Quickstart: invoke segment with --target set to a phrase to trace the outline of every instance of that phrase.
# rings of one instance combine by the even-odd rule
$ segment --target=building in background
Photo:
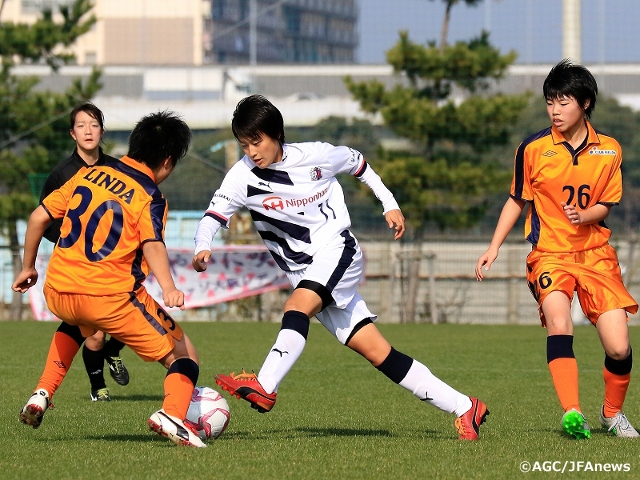
[[[206,24],[206,36],[211,39],[211,50],[206,53],[210,63],[223,64],[283,64],[337,64],[354,63],[358,44],[357,22],[358,18],[358,6],[355,0],[212,0],[211,22]]]
[[[78,65],[161,66],[197,66],[205,64],[349,64],[355,62],[358,39],[357,25],[358,17],[357,0],[93,0],[93,13],[98,20],[91,31],[81,37],[72,48]],[[1,21],[17,23],[33,23],[44,8],[50,8],[57,14],[60,6],[73,4],[73,0],[4,0]]]

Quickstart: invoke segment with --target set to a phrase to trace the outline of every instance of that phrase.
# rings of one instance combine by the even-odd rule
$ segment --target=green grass
[[[43,424],[37,431],[20,424],[17,413],[36,386],[56,323],[0,322],[0,478],[31,479],[156,479],[160,478],[289,479],[520,478],[520,462],[571,461],[631,464],[625,478],[640,477],[640,442],[610,437],[599,427],[598,414],[603,392],[601,371],[604,355],[593,327],[576,327],[575,349],[579,364],[582,407],[592,427],[593,439],[578,442],[560,433],[561,412],[546,365],[544,329],[533,326],[427,325],[379,325],[382,332],[397,349],[422,361],[443,380],[467,394],[481,397],[491,411],[478,442],[457,442],[453,417],[415,399],[410,393],[392,383],[360,357],[338,343],[319,324],[312,324],[306,351],[281,386],[277,405],[271,413],[260,415],[245,402],[229,398],[232,416],[228,430],[205,449],[180,448],[147,430],[146,418],[161,406],[164,370],[159,364],[142,362],[127,348],[122,353],[131,375],[131,383],[124,388],[107,379],[113,400],[109,403],[90,403],[88,381],[79,355],[54,400],[55,409],[47,413]],[[215,387],[215,373],[259,368],[280,326],[273,324],[238,323],[182,323],[200,353],[201,367],[200,384]],[[632,422],[640,423],[640,382],[632,381],[625,410]],[[568,478],[592,478],[603,473],[563,474]],[[640,329],[631,327],[632,344],[640,345]],[[531,472],[525,478],[549,478],[549,473]]]

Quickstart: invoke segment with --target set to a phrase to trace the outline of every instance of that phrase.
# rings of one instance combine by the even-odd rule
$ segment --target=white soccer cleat
[[[185,425],[183,421],[176,417],[170,416],[162,409],[152,414],[148,421],[148,425],[152,430],[160,435],[165,436],[178,445],[190,446],[202,448],[207,447],[195,432]]]
[[[607,429],[609,433],[618,437],[635,438],[640,437],[640,435],[629,422],[625,414],[620,411],[617,412],[615,417],[611,418],[605,417],[603,413],[603,409],[601,409],[600,420],[603,427]]]
[[[22,409],[19,417],[21,422],[27,425],[31,426],[35,429],[41,425],[44,414],[50,406],[52,409],[53,407],[49,400],[49,393],[43,389],[37,389],[32,395],[26,404]]]

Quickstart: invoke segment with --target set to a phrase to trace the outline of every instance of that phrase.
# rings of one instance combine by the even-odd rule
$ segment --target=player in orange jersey
[[[102,111],[90,102],[86,102],[73,109],[70,114],[70,134],[76,143],[74,151],[67,159],[59,163],[51,172],[43,186],[40,198],[41,201],[73,177],[79,170],[95,165],[102,165],[108,160],[113,161],[117,159],[104,154],[100,146],[104,133],[104,117]],[[91,386],[90,399],[94,401],[110,401],[110,397],[104,376],[104,364],[106,359],[111,376],[118,384],[126,386],[129,382],[129,374],[120,356],[120,351],[125,345],[113,337],[105,342],[105,334],[100,331],[85,339],[82,351],[82,357]],[[63,219],[58,219],[49,223],[45,230],[44,237],[56,245],[59,238]]]
[[[38,274],[34,267],[37,250],[47,224],[52,220],[64,217],[59,241],[51,256],[43,289],[48,307],[62,322],[52,341],[43,373],[33,394],[20,412],[20,421],[37,429],[40,425],[51,399],[63,380],[85,338],[99,331],[108,333],[126,344],[145,361],[158,361],[168,369],[164,384],[165,394],[162,409],[151,415],[148,422],[151,429],[178,444],[200,447],[207,446],[183,423],[199,375],[198,356],[190,340],[167,312],[150,297],[142,283],[151,269],[161,286],[165,306],[184,308],[184,293],[177,289],[171,276],[164,238],[167,203],[157,186],[170,175],[178,161],[186,154],[192,137],[188,126],[172,112],[159,112],[142,118],[131,133],[127,156],[82,170],[43,200],[30,216],[24,241],[24,266],[12,286],[13,290],[24,293],[37,282]]]
[[[571,317],[571,301],[575,291],[585,314],[596,328],[605,352],[603,375],[605,385],[604,402],[600,414],[601,423],[610,433],[622,437],[639,437],[638,432],[631,426],[622,410],[629,383],[632,364],[632,352],[628,334],[627,313],[637,313],[638,305],[624,287],[616,252],[608,242],[611,232],[604,222],[613,206],[620,202],[622,191],[621,162],[621,147],[615,139],[595,130],[588,120],[596,104],[597,84],[591,73],[582,66],[563,60],[550,71],[544,83],[543,92],[552,126],[533,135],[522,142],[516,151],[514,174],[509,198],[504,206],[488,250],[479,257],[475,269],[476,278],[480,282],[497,257],[500,247],[515,224],[525,205],[529,204],[525,225],[525,238],[534,245],[526,263],[528,284],[539,305],[541,322],[547,329],[547,359],[554,385],[564,412],[561,423],[564,431],[575,438],[590,438],[591,432],[579,405],[577,364],[573,349],[573,325]]]

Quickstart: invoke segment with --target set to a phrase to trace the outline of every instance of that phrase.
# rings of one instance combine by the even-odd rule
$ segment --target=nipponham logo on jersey
[[[284,210],[284,203],[281,197],[275,196],[271,196],[264,199],[262,203],[265,210],[277,210],[275,209]]]
[[[615,155],[617,154],[616,150],[601,150],[594,146],[589,151],[589,155]]]
[[[316,181],[321,179],[322,177],[322,170],[318,167],[313,167],[310,171],[310,176],[311,180]]]

